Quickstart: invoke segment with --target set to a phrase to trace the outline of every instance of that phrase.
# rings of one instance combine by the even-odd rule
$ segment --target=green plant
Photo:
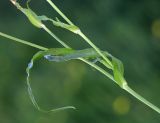
[[[31,43],[28,42],[8,35],[1,32],[0,31],[0,35],[4,37],[20,43],[34,47],[41,50],[42,51],[40,51],[34,55],[26,70],[27,72],[27,78],[28,92],[34,106],[39,110],[44,112],[57,111],[66,109],[70,108],[74,109],[76,108],[72,106],[68,106],[47,111],[44,110],[39,107],[33,95],[32,90],[30,84],[30,77],[29,79],[30,70],[33,66],[34,61],[39,59],[43,57],[49,61],[59,62],[66,61],[74,59],[77,59],[82,61],[86,63],[94,68],[112,80],[117,84],[123,89],[142,102],[151,108],[159,113],[160,113],[160,109],[145,99],[130,88],[127,83],[124,77],[124,68],[122,62],[107,52],[105,51],[100,50],[89,38],[84,35],[80,28],[73,24],[58,8],[51,0],[46,0],[51,6],[66,22],[66,23],[62,22],[57,18],[54,20],[46,16],[39,16],[29,8],[29,4],[30,0],[28,1],[27,2],[27,8],[22,8],[19,3],[15,0],[11,0],[11,1],[17,8],[18,9],[26,15],[29,20],[34,26],[38,28],[42,28],[45,31],[60,43],[64,48],[54,48],[50,49]],[[75,50],[73,49],[67,44],[58,37],[44,25],[43,21],[48,21],[52,23],[53,25],[61,28],[66,29],[78,35],[84,39],[92,48],[81,50]],[[108,71],[105,70],[96,64],[98,62],[104,65],[108,70]],[[114,74],[110,74],[111,71]]]

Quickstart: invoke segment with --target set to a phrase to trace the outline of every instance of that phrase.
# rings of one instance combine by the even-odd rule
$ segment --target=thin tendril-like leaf
[[[68,109],[75,109],[75,107],[71,106],[62,107],[62,108],[53,109],[48,111],[41,109],[36,100],[33,94],[30,83],[30,70],[33,68],[34,62],[35,61],[43,57],[49,61],[60,62],[67,61],[69,60],[82,58],[89,59],[97,59],[99,56],[95,50],[93,49],[88,49],[80,50],[76,51],[71,49],[65,48],[54,48],[56,49],[51,49],[44,51],[40,51],[34,55],[32,59],[31,58],[31,62],[28,65],[27,70],[26,68],[27,76],[27,83],[29,96],[32,102],[36,109],[40,110],[38,111],[47,112],[51,112],[63,110]],[[105,54],[107,54],[106,52]]]
[[[53,48],[55,49],[51,49],[44,51],[40,51],[34,55],[26,70],[27,74],[27,80],[28,92],[31,100],[36,109],[38,109],[40,111],[46,112],[57,111],[61,109],[62,110],[70,108],[75,109],[74,107],[70,106],[65,107],[51,110],[47,111],[44,110],[40,108],[34,97],[30,84],[30,70],[33,68],[34,62],[35,61],[43,57],[49,61],[60,62],[68,61],[74,59],[85,58],[83,59],[91,60],[89,59],[95,60],[99,59],[99,61],[101,60],[100,55],[92,48],[81,50],[74,50],[66,48]],[[116,66],[114,70],[112,71],[117,71],[115,72],[120,73],[119,71],[124,68],[123,67],[120,63],[122,63],[115,58],[114,57],[114,61],[116,61],[116,65],[119,66],[121,65],[121,69],[118,69]],[[108,57],[111,56],[106,52],[102,51],[104,54],[105,55]],[[119,79],[121,76],[121,74],[118,74],[114,77],[116,77],[120,76]]]
[[[28,65],[27,70],[26,68],[27,75],[27,79],[28,93],[31,100],[36,109],[42,112],[46,112],[46,113],[50,112],[54,112],[63,110],[68,109],[77,109],[75,107],[71,106],[64,106],[66,107],[57,108],[49,110],[45,110],[41,108],[40,107],[37,102],[33,94],[32,89],[30,83],[30,71],[33,67],[34,63],[34,61],[42,57],[43,57],[43,53],[41,50],[40,52],[36,53],[31,60],[31,61]]]

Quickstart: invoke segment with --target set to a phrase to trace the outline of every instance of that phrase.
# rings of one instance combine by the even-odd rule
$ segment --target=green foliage
[[[39,51],[39,52],[35,54],[31,60],[31,61],[28,65],[27,70],[26,68],[27,74],[27,78],[28,92],[31,100],[34,105],[39,111],[48,112],[54,111],[58,111],[58,109],[53,109],[49,111],[46,111],[40,108],[36,101],[34,96],[32,92],[32,90],[30,84],[30,69],[32,69],[35,61],[43,57],[49,61],[59,62],[63,62],[75,59],[82,59],[82,58],[89,61],[93,61],[100,62],[104,60],[102,58],[93,48],[81,50],[74,50],[66,48],[54,48],[47,50],[43,51]],[[113,70],[114,76],[115,79],[120,86],[123,87],[122,85],[124,84],[123,81],[119,80],[123,75],[121,75],[121,71],[123,68],[123,66],[121,62],[117,59],[113,57],[111,57],[113,62],[113,66],[115,66]],[[107,57],[109,57],[111,55],[106,52],[102,51],[101,52]],[[74,108],[73,106],[68,106],[60,109],[60,110],[65,109],[71,108],[75,109]],[[120,70],[118,66],[122,67],[120,68]],[[96,62],[92,63],[95,64],[95,63]]]
[[[51,19],[46,16],[37,16],[29,7],[26,9],[22,8],[17,2],[13,1],[14,5],[25,14],[33,25],[39,28],[42,28],[47,32],[59,42],[66,48],[61,49],[52,49],[42,48],[37,47],[39,46],[31,45],[45,51],[41,51],[34,55],[27,69],[28,77],[27,75],[28,88],[30,97],[35,107],[39,110],[43,111],[38,105],[34,98],[29,82],[29,71],[33,66],[34,59],[35,60],[39,58],[44,57],[50,61],[56,61],[58,62],[63,61],[67,61],[73,59],[79,59],[85,62],[93,67],[99,71],[103,74],[107,76],[111,76],[110,78],[114,81],[123,89],[130,93],[138,99],[159,113],[160,113],[160,112],[159,108],[155,106],[142,97],[138,95],[138,94],[128,87],[127,83],[124,77],[124,70],[122,62],[116,58],[112,56],[106,52],[102,51],[98,48],[81,32],[79,28],[72,23],[50,0],[46,0],[68,23],[68,24],[62,22],[57,19],[58,20],[55,20]],[[61,40],[42,23],[42,21],[50,21],[52,22],[54,26],[56,26],[67,29],[68,30],[81,36],[88,43],[93,47],[93,49],[75,50],[71,49],[68,45]],[[102,63],[102,64],[113,72],[113,75],[111,75],[107,72],[97,66],[97,64],[92,62],[91,60],[96,60],[98,59],[98,62]],[[61,111],[61,109],[75,108],[73,107],[68,106],[70,107],[66,107],[60,108]],[[6,34],[0,33],[0,35],[9,38]],[[10,37],[10,39],[18,41],[17,39]],[[54,109],[56,110],[50,110],[52,111],[59,110],[59,109]],[[26,44],[29,45],[31,44]]]

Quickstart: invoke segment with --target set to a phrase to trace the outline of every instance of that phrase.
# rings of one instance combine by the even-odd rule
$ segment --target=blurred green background
[[[108,123],[160,123],[160,118],[159,114],[155,112],[122,90],[110,80],[87,65],[79,61],[72,61],[64,63],[49,63],[44,60],[37,62],[32,72],[32,85],[33,91],[38,102],[42,108],[47,109],[69,105],[75,106],[78,110],[70,110],[54,113],[45,114],[37,111],[33,106],[28,96],[26,82],[25,78],[26,76],[25,70],[27,65],[33,54],[39,50],[24,45],[12,42],[10,40],[0,37],[0,123]],[[125,76],[132,88],[147,99],[160,107],[160,42],[160,0],[53,0],[58,7],[77,25],[78,25],[87,36],[91,38],[98,47],[109,52],[123,61],[125,68]],[[0,31],[38,44],[47,47],[61,47],[58,43],[42,30],[34,27],[29,23],[25,16],[12,5],[9,0],[0,0]],[[76,49],[81,49],[89,47],[82,39],[67,31],[47,25],[47,26],[69,44]],[[34,11],[40,15],[45,14],[53,18],[58,17],[62,20],[56,12],[43,0],[32,0],[31,7]],[[21,5],[25,5],[25,0],[23,0]]]

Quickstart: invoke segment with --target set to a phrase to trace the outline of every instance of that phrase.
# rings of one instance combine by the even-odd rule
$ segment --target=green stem
[[[82,58],[79,58],[79,59],[89,65],[97,70],[101,73],[103,74],[110,79],[116,83],[116,82],[111,74],[106,71],[97,65],[91,62],[89,62],[89,61]]]
[[[41,50],[48,50],[48,48],[43,47],[36,44],[31,43],[27,41],[17,38],[14,37],[3,33],[1,32],[0,31],[0,36],[4,37],[16,42],[30,46]],[[79,60],[80,60],[91,66],[101,73],[108,77],[109,78],[114,81],[114,80],[113,76],[97,65],[89,61],[82,58],[79,58]],[[62,43],[63,45],[63,41],[62,41],[48,29],[47,31],[50,35],[56,39],[59,39]],[[69,46],[64,43],[65,44],[64,47],[69,48],[71,48]]]
[[[104,61],[103,63],[105,66],[112,69],[113,68],[112,64],[108,58],[99,50],[97,46],[93,44],[91,40],[87,37],[80,31],[78,33],[90,46],[94,48],[97,53],[107,62],[105,63]],[[125,84],[123,89],[125,90],[133,96],[148,106],[159,113],[160,113],[160,109],[145,99],[130,88],[130,87],[126,85]],[[97,70],[103,74],[108,77],[115,82],[116,82],[113,77],[112,75],[111,75],[107,72],[98,66],[82,58],[79,59],[81,60],[93,67]],[[67,21],[70,25],[74,25],[59,9],[51,0],[46,0],[53,8],[54,9],[60,14],[63,19]]]
[[[51,0],[46,0],[56,11],[60,14],[63,19],[64,17],[64,21],[65,19],[70,25],[74,25],[62,12]]]
[[[3,33],[1,32],[0,31],[0,36],[7,38],[16,42],[24,44],[38,49],[43,50],[47,50],[47,48],[40,46],[36,44],[31,43],[27,41],[20,39],[17,38]]]
[[[71,48],[69,46],[58,37],[53,33],[44,25],[42,26],[45,31],[55,39],[63,46],[66,48]]]
[[[103,60],[98,61],[105,66],[105,67],[110,69],[113,70],[113,68],[107,64],[105,64],[107,63]]]
[[[48,48],[43,47],[36,44],[31,43],[27,41],[17,38],[14,37],[3,33],[1,32],[0,31],[0,36],[7,38],[16,42],[24,44],[38,49],[43,50],[48,50]],[[79,58],[80,60],[95,68],[97,70],[109,78],[114,81],[114,79],[112,75],[107,72],[103,69],[101,68],[97,65],[91,62],[89,62],[89,61],[82,58]],[[69,47],[68,44],[67,47]],[[56,37],[59,39],[57,36]],[[51,34],[53,34],[52,32]]]
[[[97,65],[85,59],[81,58],[78,59],[84,62],[93,67],[100,72],[115,82],[114,78],[113,77],[110,73],[107,72],[103,69]],[[43,29],[55,39],[63,46],[66,48],[72,48],[68,45],[57,36],[44,25],[43,26],[42,25]],[[102,64],[107,65],[105,63]]]
[[[108,58],[99,50],[97,46],[93,44],[91,40],[84,35],[80,30],[78,33],[90,46],[94,48],[97,53],[101,56],[102,56],[102,57],[107,63],[110,67],[111,68],[113,68],[112,64]],[[50,0],[46,0],[52,7],[56,12],[60,14],[63,19],[67,21],[70,25],[75,25],[66,17],[68,16],[65,16],[57,6]]]
[[[110,73],[107,72],[103,69],[97,65],[85,59],[81,58],[78,59],[84,62],[93,67],[100,72],[115,82],[114,78],[113,77]],[[52,32],[51,32],[44,24],[43,29],[55,39],[63,46],[66,48],[72,48],[68,45],[58,37]]]
[[[133,96],[148,106],[152,109],[160,114],[160,109],[156,106],[151,103],[140,95],[133,90],[127,85],[125,85],[123,89],[125,90]]]
[[[111,69],[112,68],[113,68],[112,64],[108,58],[102,53],[96,45],[92,43],[92,41],[88,38],[80,31],[78,34],[89,44],[90,44],[90,46],[94,48],[99,55],[102,56],[103,59],[107,62]]]

